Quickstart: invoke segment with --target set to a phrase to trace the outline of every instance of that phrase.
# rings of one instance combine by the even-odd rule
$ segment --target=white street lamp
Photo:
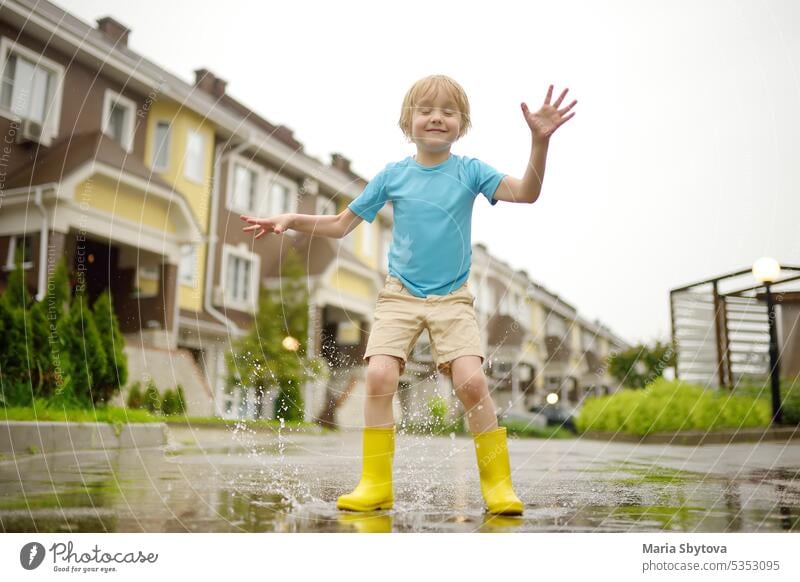
[[[770,257],[763,257],[755,261],[752,270],[753,275],[760,283],[773,283],[780,276],[780,266],[777,260]]]
[[[296,351],[299,347],[299,341],[295,338],[291,336],[287,336],[282,340],[282,345],[286,350],[291,351]]]

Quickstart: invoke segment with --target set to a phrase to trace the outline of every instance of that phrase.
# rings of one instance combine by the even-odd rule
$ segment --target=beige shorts
[[[445,374],[450,375],[450,363],[459,356],[473,355],[485,359],[480,337],[479,328],[474,309],[475,298],[471,293],[466,282],[458,289],[446,295],[431,295],[426,298],[415,297],[396,277],[388,275],[384,287],[378,295],[374,320],[363,359],[379,354],[394,356],[401,360],[400,371],[401,375],[410,354],[423,330],[428,328],[433,359],[438,369]]]

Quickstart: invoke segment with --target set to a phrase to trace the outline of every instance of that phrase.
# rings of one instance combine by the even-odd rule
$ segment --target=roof
[[[121,170],[126,173],[146,180],[151,184],[173,191],[173,187],[145,166],[143,162],[123,149],[120,144],[100,131],[69,135],[58,141],[43,154],[35,157],[32,161],[9,176],[5,186],[9,189],[32,186],[62,181],[64,177],[89,161],[99,162]]]

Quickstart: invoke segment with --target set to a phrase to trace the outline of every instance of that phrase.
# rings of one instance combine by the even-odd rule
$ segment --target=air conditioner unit
[[[35,142],[38,143],[42,140],[42,134],[43,128],[41,123],[27,119],[22,121],[21,126],[16,135],[16,139],[17,143]]]

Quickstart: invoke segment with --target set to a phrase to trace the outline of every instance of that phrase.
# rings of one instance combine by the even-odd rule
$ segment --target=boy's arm
[[[576,100],[563,109],[558,109],[569,89],[565,89],[554,103],[550,104],[553,87],[552,84],[548,90],[544,103],[537,113],[531,113],[524,101],[521,105],[522,112],[531,131],[532,143],[530,159],[524,177],[520,180],[509,176],[505,176],[494,193],[494,199],[522,203],[532,203],[537,200],[541,192],[550,137],[563,124],[574,116],[575,112],[564,116],[577,102]]]
[[[250,224],[250,226],[243,227],[243,231],[256,231],[256,239],[260,238],[265,234],[272,233],[281,234],[290,229],[318,236],[324,236],[332,238],[342,238],[356,227],[363,219],[347,208],[337,215],[284,214],[269,218],[259,218],[240,214],[241,219]]]
[[[534,203],[538,198],[541,192],[546,163],[546,159],[549,143],[549,138],[538,142],[534,137],[532,145],[530,157],[525,174],[522,180],[506,175],[502,180],[495,191],[493,199],[519,203]]]

